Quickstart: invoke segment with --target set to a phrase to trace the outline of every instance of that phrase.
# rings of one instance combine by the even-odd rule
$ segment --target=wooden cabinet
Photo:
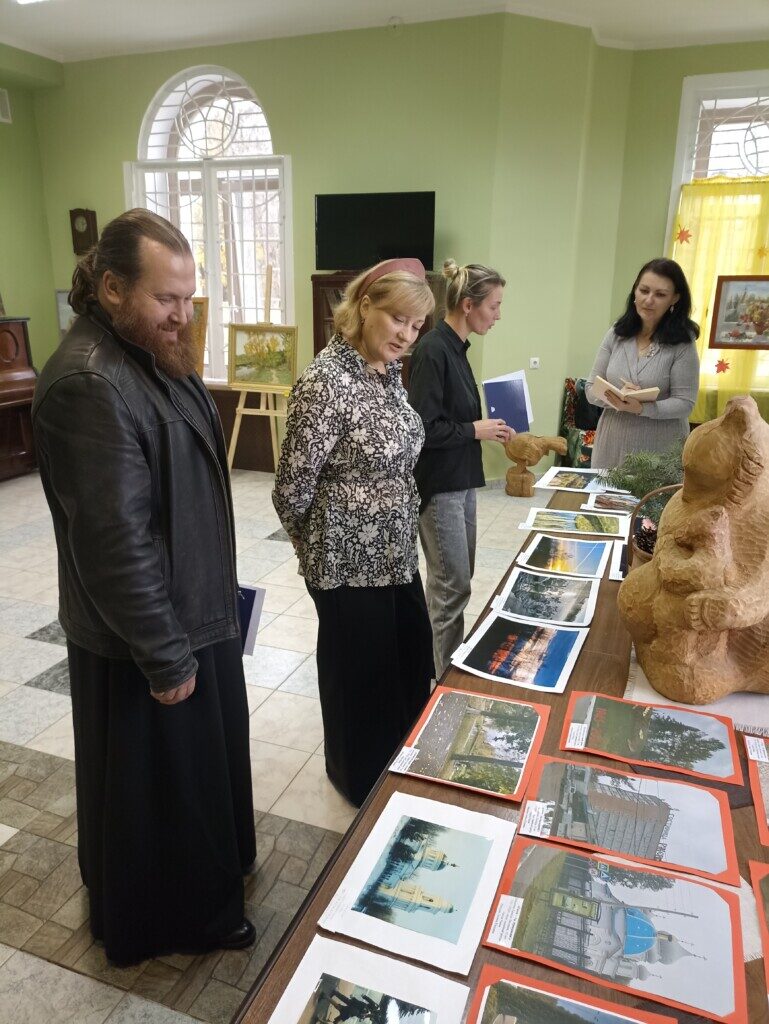
[[[336,305],[340,302],[347,284],[358,275],[358,271],[341,271],[332,273],[316,274],[311,276],[313,303],[313,355],[317,355],[326,345],[333,334],[333,312]],[[434,313],[426,319],[419,338],[432,328],[436,322],[442,318],[445,312],[445,300],[446,280],[442,274],[429,272],[427,278],[436,300],[436,307]],[[408,379],[408,369],[409,355],[403,359],[403,372],[404,384]]]
[[[0,317],[0,480],[32,471],[36,465],[31,425],[31,406],[35,388],[36,374],[32,364],[27,327],[28,318]]]

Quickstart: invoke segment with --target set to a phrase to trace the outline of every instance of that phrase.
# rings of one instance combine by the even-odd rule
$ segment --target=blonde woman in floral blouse
[[[435,303],[420,262],[413,259],[387,260],[352,280],[335,314],[335,336],[298,379],[289,401],[286,434],[277,471],[273,502],[298,554],[300,569],[317,610],[319,623],[317,657],[327,773],[337,788],[355,804],[360,806],[427,699],[433,669],[431,629],[417,562],[417,527],[419,498],[412,472],[425,437],[420,416],[409,406],[400,375],[401,361]]]

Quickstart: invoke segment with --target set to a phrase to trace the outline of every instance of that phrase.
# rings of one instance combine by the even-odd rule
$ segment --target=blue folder
[[[266,591],[262,588],[239,584],[238,589],[238,608],[243,654],[251,655],[253,652]]]
[[[484,381],[483,386],[489,418],[502,420],[517,432],[527,432],[530,428],[529,406],[525,378],[512,375],[506,379]]]

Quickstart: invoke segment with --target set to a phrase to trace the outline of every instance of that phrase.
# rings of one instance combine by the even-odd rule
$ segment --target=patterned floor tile
[[[107,1019],[107,1024],[197,1024],[197,1019],[188,1015],[128,993],[122,999],[114,1011]]]
[[[65,696],[25,686],[20,686],[0,699],[0,740],[15,744],[23,744],[71,712],[71,701]]]
[[[89,934],[87,892],[81,882],[76,849],[69,843],[76,829],[74,806],[75,769],[71,761],[0,740],[0,821],[14,816],[19,823],[0,830],[0,932],[0,964],[12,957],[14,948],[74,980],[73,985],[85,984],[85,993],[102,991],[87,987],[98,983],[113,995],[109,1008],[84,1001],[86,1016],[38,1018],[42,1020],[109,1021],[113,1024],[177,1024],[195,1019],[212,1024],[228,1024],[263,964],[341,837],[319,828],[260,811],[255,815],[258,854],[257,869],[246,879],[247,911],[257,930],[258,940],[253,949],[154,959],[127,969],[114,967]],[[284,787],[309,756],[305,753],[253,741],[283,757],[296,758],[296,765],[271,766],[258,756],[254,763]],[[38,1021],[26,1002],[18,1004],[21,1022]],[[17,1019],[3,1016],[4,990],[0,965],[0,1022]],[[60,975],[42,972],[43,997],[48,978]],[[69,818],[55,811],[71,810]]]
[[[56,620],[28,635],[28,639],[33,639],[66,646],[66,637],[62,628],[57,619]],[[41,606],[48,610],[47,606]]]
[[[37,635],[48,630],[51,624],[51,612],[47,606],[26,601],[16,600],[8,598],[0,598],[0,633],[52,642],[47,636]]]
[[[0,1019],[15,1024],[41,1024],[46,1021],[61,1024],[103,1024],[122,997],[121,992],[115,988],[71,972],[28,953],[19,952],[13,955],[0,969]]]
[[[64,659],[31,679],[27,680],[25,685],[68,696],[70,695],[70,686],[68,660]]]
[[[290,543],[290,539],[286,531],[282,527],[273,533],[269,535],[268,540],[273,541],[284,541]]]
[[[40,641],[13,637],[10,643],[4,643],[0,652],[0,678],[8,682],[24,683],[63,659],[60,645],[45,643]]]

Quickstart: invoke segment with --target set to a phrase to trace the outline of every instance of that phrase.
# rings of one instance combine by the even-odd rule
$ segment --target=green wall
[[[0,86],[8,88],[13,122],[0,125],[0,290],[7,316],[30,316],[29,328],[33,359],[39,368],[57,343],[58,333],[50,244],[40,161],[33,106],[33,93],[0,77]]]
[[[583,225],[585,201],[600,205],[608,245],[591,263],[601,282],[600,326],[606,325],[613,268],[613,243],[619,197],[618,172],[624,140],[626,84],[604,97],[603,80],[617,68],[624,77],[632,55],[597,48],[588,30],[504,14],[383,29],[347,32],[65,64],[62,88],[39,92],[36,102],[55,278],[63,288],[72,270],[67,209],[80,205],[96,209],[100,226],[124,207],[122,163],[135,158],[141,120],[155,93],[178,71],[201,63],[224,66],[248,80],[268,115],[276,151],[292,155],[294,208],[294,277],[301,366],[311,358],[311,274],[314,270],[314,194],[319,191],[436,190],[436,266],[446,257],[495,265],[508,279],[503,319],[486,341],[475,340],[470,355],[478,378],[528,366],[529,355],[539,355],[544,369],[531,377],[537,431],[554,432],[572,343],[575,255],[595,238],[595,228]],[[590,147],[615,153],[604,176],[612,175],[613,189],[594,189],[589,179]],[[488,445],[487,463],[494,476],[505,466],[500,450]]]
[[[78,205],[95,209],[100,227],[124,208],[123,162],[135,160],[141,119],[155,94],[178,71],[201,64],[227,67],[249,82],[268,115],[276,151],[292,158],[296,316],[300,333],[300,367],[311,358],[311,275],[314,270],[313,198],[317,191],[436,190],[436,266],[446,257],[495,265],[508,278],[502,320],[485,339],[474,339],[470,358],[479,379],[527,366],[531,355],[541,358],[541,371],[528,371],[538,433],[556,432],[564,376],[586,373],[605,329],[619,311],[638,264],[662,250],[683,75],[747,69],[769,64],[767,43],[635,52],[599,47],[587,29],[503,14],[458,20],[155,53],[59,65],[0,46],[0,77],[14,82],[15,125],[0,127],[0,200],[7,208],[0,237],[0,290],[14,310],[20,303],[35,316],[31,337],[40,365],[57,344],[52,289],[67,287],[74,267],[67,210]],[[498,449],[487,444],[487,467],[495,477],[507,466]]]
[[[311,275],[314,271],[314,194],[319,191],[437,190],[436,260],[450,254],[461,260],[480,259],[488,252],[491,212],[488,201],[493,175],[501,38],[499,17],[406,26],[397,34],[388,29],[348,32],[84,62],[64,66],[64,87],[39,94],[37,107],[55,276],[65,283],[72,269],[67,210],[74,205],[95,208],[100,226],[124,208],[122,162],[136,159],[140,122],[155,93],[178,71],[200,64],[220,65],[242,76],[252,87],[268,116],[276,152],[291,154],[293,178],[294,273],[297,320],[300,334],[300,366],[311,358]]]

